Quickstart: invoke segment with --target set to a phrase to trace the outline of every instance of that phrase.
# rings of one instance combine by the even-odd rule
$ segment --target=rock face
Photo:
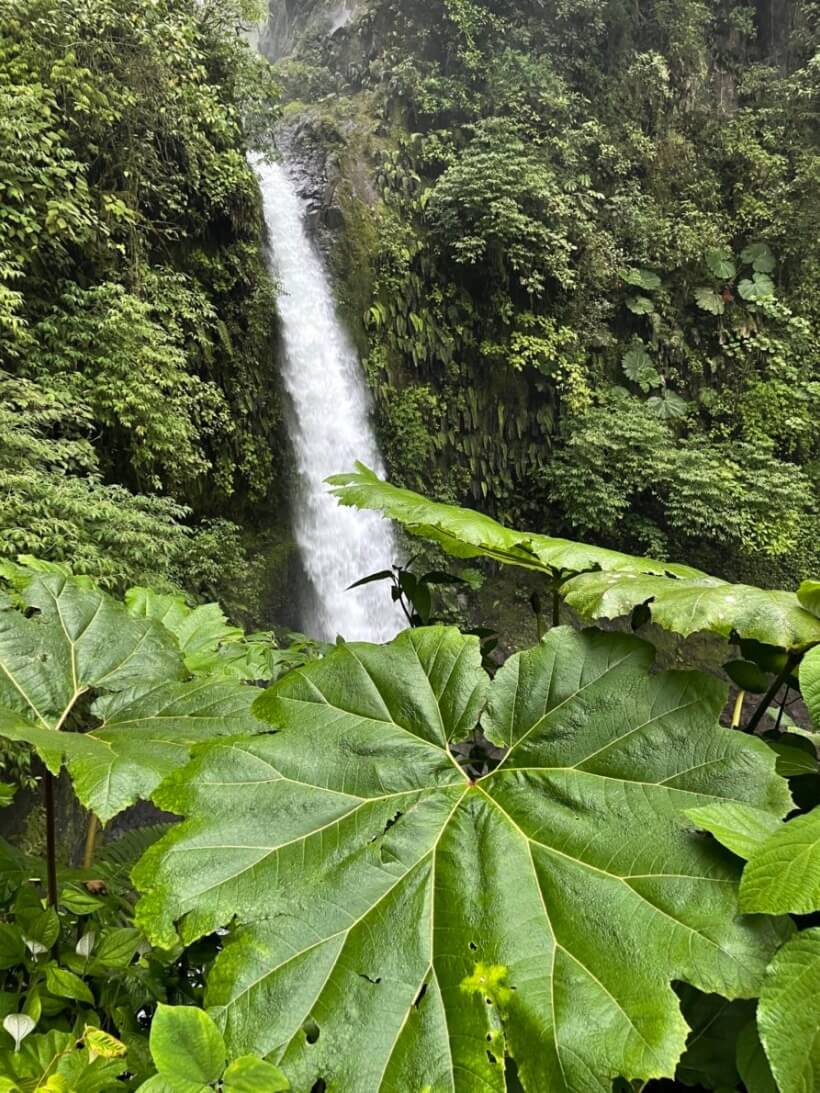
[[[302,34],[311,33],[331,35],[348,25],[355,15],[357,6],[356,0],[269,0],[269,18],[260,35],[260,48],[270,60],[275,61],[289,55]]]
[[[333,134],[326,133],[320,121],[309,115],[295,118],[282,125],[279,131],[278,144],[288,162],[290,171],[295,180],[298,192],[306,204],[309,222],[312,233],[322,245],[327,243],[324,230],[338,229],[342,223],[341,211],[338,207],[336,197],[341,178],[339,161],[332,148]]]

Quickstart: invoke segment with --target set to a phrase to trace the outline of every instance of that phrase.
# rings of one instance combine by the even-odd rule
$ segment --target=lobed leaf
[[[715,315],[722,315],[725,310],[725,303],[723,297],[711,287],[707,286],[700,286],[695,288],[693,293],[696,304],[700,309]]]
[[[793,593],[732,584],[713,577],[673,580],[662,577],[615,571],[582,573],[569,580],[562,588],[567,603],[585,617],[612,619],[627,615],[641,603],[649,606],[652,621],[663,628],[686,636],[699,631],[708,631],[728,638],[734,635],[790,649],[800,649],[820,641],[820,621],[802,607]]]
[[[438,543],[451,555],[463,558],[488,557],[497,561],[547,573],[576,573],[591,569],[612,570],[660,575],[670,573],[680,577],[702,577],[701,571],[693,568],[538,534],[508,529],[491,518],[477,511],[430,501],[417,493],[387,483],[362,464],[357,462],[355,472],[334,476],[328,479],[333,493],[341,504],[380,511],[387,517],[398,521],[412,534]]]
[[[104,746],[104,751],[70,757],[68,765],[76,793],[83,804],[106,822],[137,799],[146,799],[167,775],[187,761],[190,749],[194,744],[221,736],[249,735],[267,729],[250,711],[258,691],[233,681],[206,678],[183,683],[161,683],[149,689],[135,688],[98,699],[92,710],[102,725],[80,739],[97,741]]]
[[[412,534],[438,543],[454,557],[488,557],[501,562],[568,578],[560,589],[568,604],[588,618],[615,618],[630,614],[634,607],[649,603],[653,623],[684,635],[703,630],[730,637],[735,635],[790,649],[801,649],[820,642],[820,620],[804,608],[793,593],[731,584],[692,568],[541,535],[511,530],[479,512],[430,501],[411,491],[390,485],[359,463],[356,472],[329,478],[333,493],[342,504],[379,511],[402,524]]]
[[[124,606],[86,582],[48,571],[28,578],[20,587],[21,606],[35,611],[30,617],[9,601],[0,602],[0,735],[32,744],[54,774],[67,762],[79,799],[105,822],[139,798],[148,796],[164,777],[186,761],[192,744],[215,736],[252,733],[264,729],[249,710],[257,692],[235,681],[202,679],[191,681],[174,636],[154,619],[134,617]],[[66,732],[68,726],[92,731]]]
[[[447,627],[409,630],[388,646],[348,645],[282,679],[259,699],[257,709],[278,731],[268,737],[208,745],[154,795],[158,804],[187,818],[150,849],[133,874],[142,895],[137,920],[157,944],[191,941],[237,919],[242,924],[210,973],[206,1001],[232,1052],[271,1053],[298,1090],[318,1083],[352,1093],[397,1089],[504,1090],[504,1058],[513,1056],[525,1091],[599,1091],[617,1075],[642,1079],[673,1074],[688,1033],[670,982],[677,979],[728,997],[753,997],[772,952],[787,931],[775,921],[738,914],[736,887],[741,864],[680,819],[684,808],[736,800],[779,816],[789,807],[788,787],[774,772],[774,755],[759,741],[718,727],[726,690],[715,680],[693,673],[651,674],[652,648],[634,637],[556,628],[537,648],[511,658],[491,683],[483,671],[478,641]],[[458,765],[450,746],[467,738],[480,718],[486,736],[506,752],[496,771],[476,781]]]
[[[718,279],[724,282],[733,280],[736,275],[736,267],[731,250],[727,247],[709,248],[705,255],[706,264],[711,273]]]

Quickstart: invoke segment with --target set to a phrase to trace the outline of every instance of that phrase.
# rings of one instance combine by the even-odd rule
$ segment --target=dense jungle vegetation
[[[478,506],[536,530],[561,528],[622,549],[690,559],[729,577],[787,585],[817,571],[818,407],[818,129],[817,4],[784,0],[743,3],[495,0],[368,0],[330,37],[323,17],[335,5],[287,2],[296,51],[277,68],[300,141],[325,150],[332,197],[346,229],[337,253],[351,316],[361,323],[389,471],[400,484]]]
[[[245,159],[248,146],[270,144],[274,87],[268,69],[233,32],[242,14],[233,4],[84,0],[79,3],[2,0],[0,11],[0,548],[7,557],[22,552],[71,563],[117,588],[140,580],[226,594],[244,562],[240,525],[253,526],[255,508],[273,509],[281,476],[280,409],[270,376],[273,294],[262,256],[262,223],[256,181]]]
[[[820,509],[818,5],[810,0],[356,0],[273,0],[265,13],[248,0],[0,0],[0,821],[0,1093],[669,1093],[820,1093]],[[388,475],[344,466],[326,485],[341,505],[383,514],[403,532],[393,568],[360,577],[384,587],[384,612],[400,607],[406,628],[386,645],[290,634],[269,594],[290,553],[287,502],[299,503],[277,374],[281,353],[260,194],[249,155],[291,155],[371,388]],[[522,609],[507,630],[482,615],[481,588]]]

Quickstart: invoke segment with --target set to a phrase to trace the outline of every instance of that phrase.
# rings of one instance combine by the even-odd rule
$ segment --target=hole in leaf
[[[492,1000],[490,997],[486,997],[485,1000],[486,1004],[489,1005],[493,1005]]]
[[[311,1093],[325,1093],[327,1086],[325,1080],[320,1078],[314,1084],[311,1088]]]
[[[380,984],[382,980],[380,976],[376,977],[372,977],[364,973],[358,973],[360,977],[364,979],[368,982],[374,985]]]
[[[497,1062],[497,1058],[494,1054],[488,1050],[486,1053],[489,1063],[494,1066]]]
[[[478,946],[475,942],[471,941],[470,940],[469,945],[470,950],[475,951],[477,951]]]
[[[422,986],[413,1004],[416,1009],[418,1009],[426,993],[427,989],[427,983],[425,982]]]
[[[403,815],[403,811],[397,811],[394,815],[387,820],[381,833],[373,837],[370,841],[375,842],[386,834],[392,826],[394,826]]]
[[[308,1018],[303,1027],[305,1034],[307,1043],[312,1045],[318,1041],[320,1034],[319,1026],[313,1018]]]
[[[524,1093],[523,1087],[518,1076],[518,1070],[517,1065],[511,1057],[507,1056],[505,1059],[505,1076],[508,1093]]]
[[[492,1033],[487,1032],[486,1037],[487,1041],[492,1041],[493,1037]]]

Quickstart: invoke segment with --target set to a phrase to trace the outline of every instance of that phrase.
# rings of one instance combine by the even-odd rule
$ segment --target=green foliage
[[[589,618],[619,618],[630,613],[640,605],[647,604],[653,623],[684,636],[703,630],[729,637],[736,634],[743,638],[765,641],[789,649],[800,649],[815,644],[820,638],[817,620],[800,607],[793,593],[732,584],[713,578],[676,579],[613,570],[609,572],[588,572],[572,578],[561,588],[566,602],[582,615]]]
[[[189,537],[183,525],[186,509],[166,498],[133,494],[121,486],[102,483],[98,454],[88,439],[94,424],[90,409],[60,388],[15,378],[0,372],[0,553],[8,557],[28,553],[61,562],[70,561],[81,572],[88,573],[111,585],[177,572],[188,549]]]
[[[740,565],[789,558],[809,534],[807,523],[813,508],[811,478],[792,463],[776,459],[773,449],[759,444],[681,438],[676,416],[689,413],[686,404],[677,405],[671,414],[659,415],[650,398],[646,404],[618,392],[598,400],[582,414],[568,418],[566,440],[543,473],[552,500],[568,514],[572,529],[622,549],[651,549],[684,556],[711,568],[723,552],[737,558]],[[644,350],[632,350],[623,361],[629,377],[645,390],[659,382],[653,363]],[[668,412],[673,394],[667,390],[663,401]],[[800,580],[799,568],[790,579]]]
[[[746,861],[740,888],[740,906],[744,911],[807,914],[820,910],[820,808],[798,816],[782,824],[769,813],[743,804],[723,803],[687,811],[687,816]],[[817,930],[809,928],[793,937],[774,956],[761,987],[757,1013],[758,1038],[753,1035],[745,1063],[744,1079],[750,1091],[796,1093],[812,1088],[818,1064],[815,1049],[820,1018],[817,1002],[817,983],[820,967]]]
[[[784,775],[817,777],[816,737],[786,719],[789,733],[759,738],[719,727],[726,686],[698,672],[653,672],[651,646],[631,635],[554,627],[537,646],[486,670],[479,639],[439,625],[410,629],[389,645],[297,646],[270,654],[269,667],[287,673],[264,694],[236,680],[238,659],[253,665],[262,636],[243,636],[218,610],[137,587],[122,604],[53,564],[6,566],[0,646],[0,732],[31,741],[55,770],[65,752],[77,792],[104,819],[145,795],[184,820],[167,828],[134,831],[88,858],[84,870],[57,868],[0,845],[0,965],[4,972],[0,1075],[9,1093],[44,1087],[59,1093],[146,1091],[257,1093],[334,1083],[351,1090],[461,1084],[460,1073],[478,1073],[489,1089],[506,1089],[509,1058],[523,1090],[592,1088],[620,1073],[643,1081],[673,1075],[682,1083],[776,1092],[801,1093],[804,1061],[793,1042],[815,1028],[813,931],[795,933],[788,917],[818,909],[817,809],[782,821],[793,805]],[[659,583],[652,607],[669,612],[668,589],[700,589],[694,620],[739,641],[742,664],[775,681],[760,701],[763,710],[787,678],[817,711],[811,689],[818,632],[794,677],[800,653],[785,653],[788,628],[818,622],[793,596],[723,584],[687,567],[654,573],[652,561],[505,529],[487,517],[426,501],[363,470],[336,485],[348,500],[385,507],[457,555],[494,557],[550,574],[555,588],[597,578]],[[430,617],[431,593],[445,575],[386,572],[416,626]],[[142,893],[134,920],[129,872]]]
[[[150,1050],[158,1075],[139,1087],[145,1093],[193,1093],[193,1089],[199,1093],[216,1085],[225,1093],[281,1093],[291,1088],[279,1069],[260,1059],[247,1055],[225,1064],[228,1054],[222,1035],[208,1014],[193,1007],[159,1005],[153,1019],[150,1036]]]
[[[258,711],[279,730],[270,738],[212,747],[156,796],[162,805],[189,817],[149,852],[134,875],[144,891],[138,919],[162,944],[173,944],[176,924],[189,942],[237,916],[244,926],[218,959],[209,979],[207,1001],[234,1050],[272,1051],[298,1088],[310,1088],[319,1077],[350,1090],[455,1084],[465,1068],[493,1089],[504,1089],[501,1060],[513,1056],[524,1089],[582,1088],[615,1072],[644,1077],[672,1074],[687,1033],[668,980],[681,978],[733,997],[753,994],[782,929],[775,923],[736,917],[737,866],[699,838],[682,838],[678,809],[706,799],[744,801],[781,816],[789,800],[764,745],[715,725],[725,695],[717,682],[693,674],[648,674],[652,651],[636,638],[554,629],[541,646],[510,659],[491,684],[481,668],[478,641],[445,628],[409,630],[388,647],[342,646],[323,661],[291,674],[259,699]],[[479,719],[488,738],[506,751],[496,769],[478,781],[455,763],[450,749]]]
[[[129,922],[129,891],[102,861],[88,884],[78,870],[61,869],[59,898],[55,906],[45,907],[36,878],[43,878],[43,863],[23,856],[4,843],[0,848],[3,866],[3,887],[0,899],[3,923],[0,927],[0,963],[3,969],[4,989],[0,996],[3,1030],[0,1034],[0,1087],[8,1093],[20,1093],[43,1088],[59,1093],[105,1093],[126,1089],[125,1071],[137,1076],[150,1071],[146,1039],[137,1016],[164,1000],[194,1002],[199,996],[186,976],[180,952],[164,953],[154,949]]]
[[[155,619],[176,638],[187,669],[194,675],[217,675],[243,680],[268,680],[274,678],[275,644],[272,633],[258,633],[247,635],[240,628],[230,625],[218,604],[212,603],[191,608],[183,598],[157,594],[146,588],[132,588],[125,595],[126,607],[133,616]]]
[[[0,451],[4,535],[0,550],[68,561],[122,589],[129,581],[186,582],[189,523],[211,515],[235,496],[233,516],[253,522],[251,503],[270,496],[276,487],[277,399],[263,367],[270,355],[273,292],[264,267],[260,201],[246,152],[268,144],[275,92],[267,66],[253,54],[240,31],[249,6],[224,0],[189,7],[167,0],[148,5],[131,0],[86,0],[68,5],[52,0],[0,0],[0,381],[3,388]]]
[[[149,618],[135,618],[124,606],[88,584],[53,573],[29,579],[13,602],[7,598],[0,613],[0,736],[32,745],[54,774],[66,761],[79,799],[105,822],[140,798],[145,798],[168,773],[186,761],[190,746],[211,736],[253,732],[257,723],[250,712],[254,691],[217,674],[191,681],[173,632]],[[203,650],[213,640],[210,611],[201,607],[187,624],[188,649]]]
[[[720,315],[724,314],[725,308],[725,302],[722,296],[709,287],[699,287],[694,290],[694,299],[698,306],[702,310],[715,315]]]
[[[763,842],[753,848],[743,876],[741,900],[744,909],[754,912],[805,914],[820,908],[820,810],[816,809],[808,813],[797,817],[770,834]]]
[[[762,987],[758,1009],[758,1028],[780,1093],[802,1093],[816,1085],[820,1064],[817,1030],[820,1025],[820,931],[816,928],[804,931],[787,943],[776,955],[768,971]]]
[[[651,551],[666,535],[670,551],[690,555],[694,540],[721,576],[756,583],[800,580],[816,571],[818,420],[818,250],[816,143],[815,9],[766,14],[770,8],[653,0],[637,6],[570,0],[558,4],[365,1],[349,24],[327,39],[307,32],[297,45],[297,59],[312,75],[291,93],[305,101],[319,72],[322,115],[334,118],[332,148],[316,133],[320,148],[363,193],[368,173],[380,199],[372,203],[369,253],[349,273],[344,295],[362,297],[373,385],[388,469],[398,484],[430,491],[440,500],[473,503],[515,525],[539,530],[548,503],[555,531],[572,534],[587,501],[583,490],[555,487],[554,458],[573,463],[573,439],[588,432],[587,408],[606,405],[623,380],[622,361],[640,343],[655,370],[630,368],[647,410],[671,430],[651,431],[646,480],[672,447],[708,453],[709,479],[750,477],[754,493],[785,482],[765,523],[777,549],[699,521],[694,497],[691,541],[669,541],[668,525],[687,526],[667,490],[635,492],[621,535],[602,515],[595,531],[608,546]],[[420,391],[432,410],[426,437],[419,416]],[[295,8],[295,30],[312,16],[314,4]],[[617,466],[599,458],[597,467],[617,478]],[[759,453],[752,474],[743,469],[752,451]]]
[[[333,476],[329,481],[332,492],[341,504],[379,511],[402,524],[410,533],[439,543],[448,553],[461,558],[485,557],[551,574],[598,568],[644,573],[674,574],[680,577],[704,576],[692,567],[626,555],[593,546],[509,529],[481,512],[430,501],[418,494],[387,483],[361,463],[355,472]]]
[[[625,376],[638,386],[645,394],[662,383],[660,375],[655,368],[651,357],[643,347],[627,350],[622,360],[622,366]]]
[[[411,533],[438,543],[455,557],[484,557],[542,572],[552,578],[564,599],[583,616],[594,618],[617,618],[631,613],[637,606],[648,605],[654,623],[685,636],[704,629],[726,637],[737,636],[787,648],[803,649],[820,642],[820,622],[802,606],[794,593],[733,585],[687,566],[509,529],[481,513],[428,501],[421,496],[382,481],[373,472],[360,465],[357,472],[330,478],[331,488],[341,503],[379,511],[402,524]]]
[[[718,280],[726,282],[734,280],[736,273],[736,265],[731,250],[725,247],[709,248],[705,255],[705,261],[709,270]]]

